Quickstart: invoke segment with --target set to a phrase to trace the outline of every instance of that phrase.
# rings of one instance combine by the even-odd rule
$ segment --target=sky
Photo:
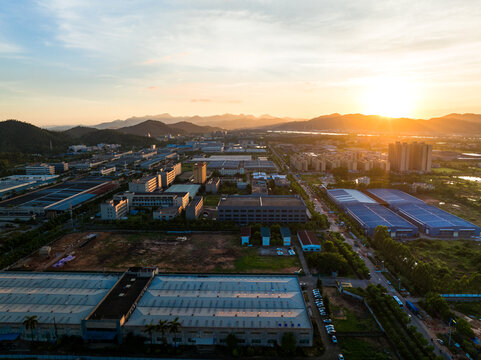
[[[41,126],[79,124],[88,125],[147,114],[210,115],[227,113],[266,114],[299,118],[310,118],[329,113],[358,113],[425,118],[456,112],[481,112],[481,7],[478,0],[449,1],[445,0],[361,0],[271,1],[197,0],[189,1],[135,0],[37,0],[1,0],[0,5],[0,120],[14,118]]]

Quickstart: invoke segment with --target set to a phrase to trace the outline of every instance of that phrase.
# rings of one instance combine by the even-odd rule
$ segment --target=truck
[[[414,315],[418,315],[419,314],[419,310],[418,309],[411,301],[407,300],[406,301],[406,306]]]

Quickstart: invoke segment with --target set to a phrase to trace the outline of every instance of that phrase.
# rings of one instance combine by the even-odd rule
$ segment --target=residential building
[[[54,175],[55,173],[55,166],[43,163],[41,164],[25,166],[26,175]]]
[[[303,252],[317,252],[321,251],[321,244],[319,240],[314,232],[310,230],[300,230],[302,231],[298,231],[298,239],[302,248]]]
[[[414,171],[425,173],[431,172],[432,164],[432,145],[414,142],[410,144],[398,142],[389,144],[389,160],[392,170],[396,172],[403,173]]]
[[[261,235],[262,242],[262,246],[269,246],[270,244],[271,233],[269,227],[261,227],[260,231]]]
[[[194,198],[191,202],[186,208],[186,219],[189,220],[195,220],[199,217],[202,212],[203,208],[203,196],[199,196]]]
[[[159,208],[157,209],[152,211],[153,217],[154,220],[158,220],[165,221],[171,220],[178,216],[181,212],[182,211],[182,207],[178,206],[171,206],[173,207]]]
[[[199,162],[194,164],[194,183],[200,184],[204,184],[206,181],[207,168],[207,164],[204,162]]]
[[[307,221],[306,206],[302,199],[296,195],[234,195],[221,198],[218,207],[218,220],[223,221],[233,221],[240,224],[257,223],[304,223]]]

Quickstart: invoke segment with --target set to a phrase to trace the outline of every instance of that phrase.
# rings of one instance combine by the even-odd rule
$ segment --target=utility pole
[[[398,289],[400,292],[401,288],[401,280],[402,279],[398,278]]]
[[[451,338],[452,330],[451,326],[452,324],[456,324],[456,321],[454,319],[450,318],[449,323],[449,334],[448,347],[450,347],[451,343]]]

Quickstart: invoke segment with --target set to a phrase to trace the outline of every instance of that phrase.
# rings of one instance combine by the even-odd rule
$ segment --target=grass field
[[[396,359],[395,355],[391,355],[387,341],[383,338],[340,338],[339,341],[342,353],[346,359],[353,360],[357,360],[374,359],[379,360]]]
[[[218,204],[221,196],[220,195],[210,194],[208,195],[206,195],[204,199],[204,206],[207,206],[216,207]]]
[[[57,270],[66,271],[123,271],[133,266],[158,266],[161,272],[207,272],[286,273],[293,273],[300,268],[298,257],[294,256],[260,255],[258,247],[240,247],[240,236],[230,233],[200,233],[188,234],[184,240],[177,235],[161,233],[123,233],[97,232],[98,237],[83,247],[79,247],[87,233],[76,233],[67,235],[53,244],[51,256],[47,259],[34,254],[16,269],[33,270],[54,270],[51,265],[67,255],[74,255],[75,259]]]
[[[454,303],[450,303],[455,310],[460,312],[468,316],[472,315],[479,319],[481,319],[481,302],[456,302]]]
[[[451,174],[460,173],[460,171],[456,169],[449,168],[443,167],[439,167],[441,168],[432,168],[432,172],[436,174]]]
[[[451,277],[455,278],[459,278],[465,275],[470,275],[481,271],[481,243],[476,241],[468,240],[418,240],[405,243],[417,258],[425,262],[430,262],[442,267],[449,269]]]

